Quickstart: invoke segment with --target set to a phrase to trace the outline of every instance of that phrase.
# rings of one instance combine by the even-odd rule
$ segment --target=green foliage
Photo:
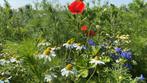
[[[22,83],[20,82],[29,83],[44,83],[46,75],[50,75],[52,79],[51,83],[66,83],[64,82],[71,83],[73,82],[78,83],[84,83],[82,82],[91,83],[137,83],[141,81],[137,78],[141,73],[147,78],[147,37],[146,39],[147,31],[147,3],[142,0],[135,0],[127,6],[118,7],[112,4],[106,4],[102,6],[96,6],[96,2],[94,7],[90,8],[88,5],[83,14],[76,15],[72,15],[67,9],[67,7],[61,8],[61,5],[52,5],[46,0],[44,0],[40,3],[36,3],[35,8],[33,8],[30,4],[16,10],[11,8],[8,2],[5,0],[5,7],[0,7],[0,60],[6,60],[5,65],[1,65],[2,63],[0,62],[0,80],[9,80],[13,83]],[[115,47],[120,47],[124,51],[130,50],[133,54],[132,56],[133,60],[128,60],[121,56],[120,59],[116,60],[109,55],[113,54],[119,57],[119,53],[115,52]],[[67,76],[69,77],[62,76],[61,71],[63,68],[67,69],[67,64],[72,64],[74,72],[77,71],[75,75]],[[79,29],[84,25],[88,26],[88,30],[93,30],[97,33],[94,37],[88,36]],[[70,44],[74,43],[78,46],[86,46],[86,50],[82,50],[72,49],[68,49],[63,46],[65,44]],[[93,65],[89,63],[93,59],[97,59],[105,63],[105,65]],[[51,55],[46,59],[37,57],[49,51],[51,54],[55,52],[56,56]],[[88,44],[88,39],[93,39],[97,46],[92,46]],[[125,63],[132,64],[132,69],[123,66],[127,64]],[[17,61],[11,61],[14,57]],[[68,40],[72,38],[75,40]],[[50,46],[49,50],[46,49]],[[67,41],[69,43],[64,43]],[[51,61],[48,59],[51,58]]]

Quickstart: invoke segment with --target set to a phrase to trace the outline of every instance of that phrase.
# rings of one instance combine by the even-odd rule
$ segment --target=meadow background
[[[106,2],[101,4],[98,0],[95,2],[89,2],[94,5],[91,6],[87,1],[86,9],[83,14],[79,15],[72,15],[68,10],[67,5],[63,6],[60,4],[53,4],[47,1],[48,0],[43,0],[38,3],[34,3],[34,6],[30,5],[26,5],[23,7],[15,8],[11,8],[10,3],[4,0],[4,5],[0,7],[0,59],[8,59],[14,56],[18,60],[23,59],[26,64],[20,65],[15,64],[4,66],[0,66],[0,79],[3,80],[12,75],[11,82],[14,83],[20,83],[24,82],[29,83],[42,83],[42,72],[46,71],[46,69],[50,68],[55,65],[58,67],[53,70],[58,72],[56,73],[60,73],[58,70],[60,69],[59,64],[62,68],[65,63],[63,57],[64,53],[60,50],[57,54],[61,55],[48,65],[42,65],[41,60],[38,64],[35,59],[30,56],[36,54],[43,48],[37,48],[36,45],[41,42],[48,42],[52,45],[49,46],[60,46],[64,43],[71,38],[75,38],[78,41],[83,41],[81,32],[80,27],[85,24],[89,27],[94,28],[98,26],[97,33],[101,33],[100,36],[103,33],[111,34],[109,35],[112,37],[119,34],[128,34],[131,42],[124,47],[132,50],[135,65],[133,65],[131,70],[125,72],[129,72],[131,78],[135,78],[136,76],[140,76],[141,73],[147,78],[147,3],[142,0],[134,0],[126,5],[122,5],[116,6],[112,4]],[[7,74],[3,76],[1,72],[6,72],[9,71],[7,76]],[[95,42],[104,42],[95,38],[94,38]],[[102,83],[106,80],[102,77],[100,82]],[[59,82],[63,82],[62,77],[58,79]],[[120,77],[118,73],[113,79]],[[80,79],[79,83],[85,81],[85,79]],[[116,83],[131,83],[129,82],[120,82],[116,81]],[[108,81],[110,76],[107,72]],[[120,72],[124,70],[119,70],[114,72]],[[37,66],[32,66],[37,63]],[[80,20],[86,18],[84,21]],[[79,62],[83,65],[85,63]],[[72,83],[71,79],[69,83]],[[95,83],[99,81],[93,82]],[[17,66],[14,68],[12,67]],[[104,38],[106,37],[101,37]],[[23,70],[24,67],[24,72]]]

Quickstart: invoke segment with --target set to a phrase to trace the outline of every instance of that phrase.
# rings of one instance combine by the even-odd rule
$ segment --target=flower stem
[[[89,78],[86,82],[87,83],[88,83],[96,71],[97,67],[96,66],[93,72]]]

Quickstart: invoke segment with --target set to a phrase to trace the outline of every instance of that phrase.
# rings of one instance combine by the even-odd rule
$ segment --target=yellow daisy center
[[[66,69],[68,70],[72,70],[73,66],[72,64],[68,64],[67,66],[66,64]]]
[[[77,43],[78,46],[81,46],[81,43]]]
[[[96,55],[94,59],[97,60],[100,58],[97,56]]]
[[[71,39],[67,41],[68,44],[72,44],[75,40],[74,38]]]
[[[49,47],[45,50],[49,50],[50,52],[51,48]]]
[[[51,50],[52,49],[48,47],[46,50],[44,50],[43,54],[45,55],[49,55]]]

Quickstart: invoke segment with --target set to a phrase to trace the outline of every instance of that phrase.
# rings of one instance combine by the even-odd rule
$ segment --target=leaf
[[[92,55],[96,55],[99,51],[99,48],[97,48],[94,46],[92,46]]]
[[[82,70],[80,70],[80,75],[78,76],[83,76],[81,77],[86,78],[88,75],[88,70],[86,69]]]
[[[106,64],[106,62],[110,62],[110,57],[106,56],[104,56],[103,58],[102,56],[102,62],[103,60]]]

